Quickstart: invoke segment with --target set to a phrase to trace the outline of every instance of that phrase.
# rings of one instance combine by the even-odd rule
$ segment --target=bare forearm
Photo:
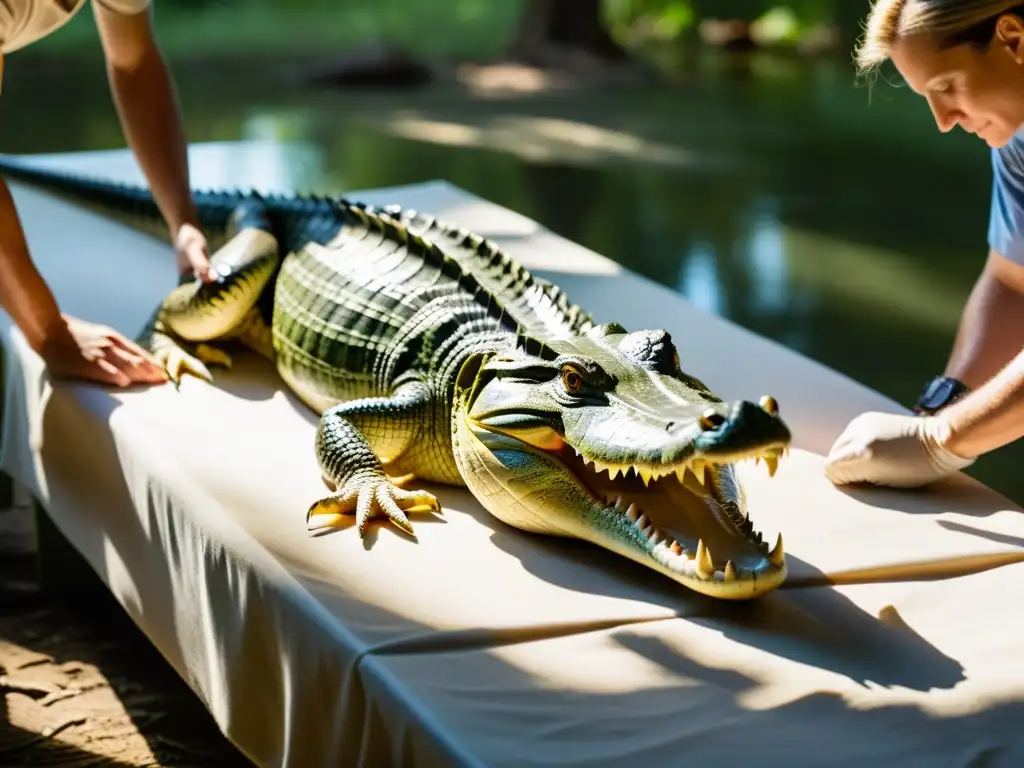
[[[945,446],[951,451],[962,456],[978,456],[1008,444],[1024,436],[1024,350],[1019,350],[1015,358],[992,378],[975,391],[942,411],[939,416],[949,425],[949,437]]]
[[[197,224],[189,182],[186,142],[181,123],[177,97],[165,63],[159,52],[154,47],[140,58],[134,67],[109,65],[108,76],[115,104],[125,132],[126,138],[150,184],[155,199],[173,234],[185,223]]]
[[[0,178],[0,303],[18,326],[31,347],[39,353],[47,336],[62,318],[54,296],[31,260],[20,220],[7,184]]]
[[[974,288],[965,307],[952,352],[945,373],[962,381],[971,389],[977,389],[1007,365],[1024,346],[1024,299],[1018,291],[1006,285],[990,273],[981,276]]]

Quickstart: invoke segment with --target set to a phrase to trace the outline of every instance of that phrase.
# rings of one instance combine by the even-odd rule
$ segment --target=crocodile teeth
[[[649,522],[645,513],[641,513],[639,517],[635,520],[634,525],[642,531],[646,528]]]
[[[653,477],[653,473],[651,470],[644,468],[636,468],[636,470],[640,476],[646,486],[648,486]]]
[[[702,578],[709,579],[713,577],[714,573],[714,568],[711,554],[701,538],[698,542],[695,563],[697,573]]]
[[[782,535],[783,534],[779,533],[776,545],[769,555],[769,559],[772,564],[777,567],[781,567],[784,562],[784,553]]]
[[[723,580],[726,582],[735,581],[737,578],[737,572],[736,567],[733,561],[729,560],[725,566]]]
[[[768,455],[764,457],[768,470],[769,476],[772,477],[774,476],[777,470],[779,461],[778,456],[774,455]]]
[[[678,541],[673,540],[669,546],[671,550],[675,555],[679,556],[683,554],[683,550],[681,546]]]
[[[635,504],[630,504],[625,513],[626,517],[635,524],[639,516],[639,512]]]
[[[697,480],[702,486],[706,484],[706,463],[698,460],[691,463],[689,467]]]

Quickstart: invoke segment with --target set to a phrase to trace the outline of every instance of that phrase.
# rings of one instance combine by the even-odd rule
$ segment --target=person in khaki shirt
[[[208,260],[207,243],[199,228],[189,182],[186,147],[173,80],[154,39],[149,0],[91,0],[92,10],[99,32],[114,104],[126,139],[146,177],[171,234],[180,273],[191,272],[203,280],[215,279]],[[55,298],[31,260],[22,226],[7,184],[0,177],[0,305],[6,310],[55,378],[91,380],[119,386],[167,381],[166,373],[143,349],[111,328],[61,313]],[[55,32],[86,4],[87,0],[0,0],[0,95],[5,74],[14,74],[7,55]]]

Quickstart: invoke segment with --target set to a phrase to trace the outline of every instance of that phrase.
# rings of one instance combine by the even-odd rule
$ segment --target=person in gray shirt
[[[216,279],[208,261],[207,244],[199,228],[189,182],[186,147],[173,80],[154,38],[149,0],[92,0],[92,9],[100,37],[114,103],[126,139],[148,181],[156,201],[168,225],[181,274],[191,272],[203,280]],[[53,295],[31,260],[26,238],[7,184],[0,178],[0,304],[16,324],[31,348],[39,354],[53,377],[90,380],[119,386],[167,381],[166,372],[143,349],[113,329],[62,313]],[[0,94],[4,77],[12,74],[8,59],[12,53],[55,32],[83,8],[87,0],[0,0]],[[125,278],[111,274],[112,281]]]

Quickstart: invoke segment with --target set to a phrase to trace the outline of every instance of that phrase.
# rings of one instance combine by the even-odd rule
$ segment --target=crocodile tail
[[[115,182],[97,177],[78,174],[58,169],[46,168],[28,158],[0,154],[0,176],[44,191],[78,206],[95,212],[165,241],[170,237],[166,222],[147,186]],[[194,192],[199,223],[208,237],[221,235],[227,226],[233,212],[244,198],[250,196],[236,191],[220,192]]]

